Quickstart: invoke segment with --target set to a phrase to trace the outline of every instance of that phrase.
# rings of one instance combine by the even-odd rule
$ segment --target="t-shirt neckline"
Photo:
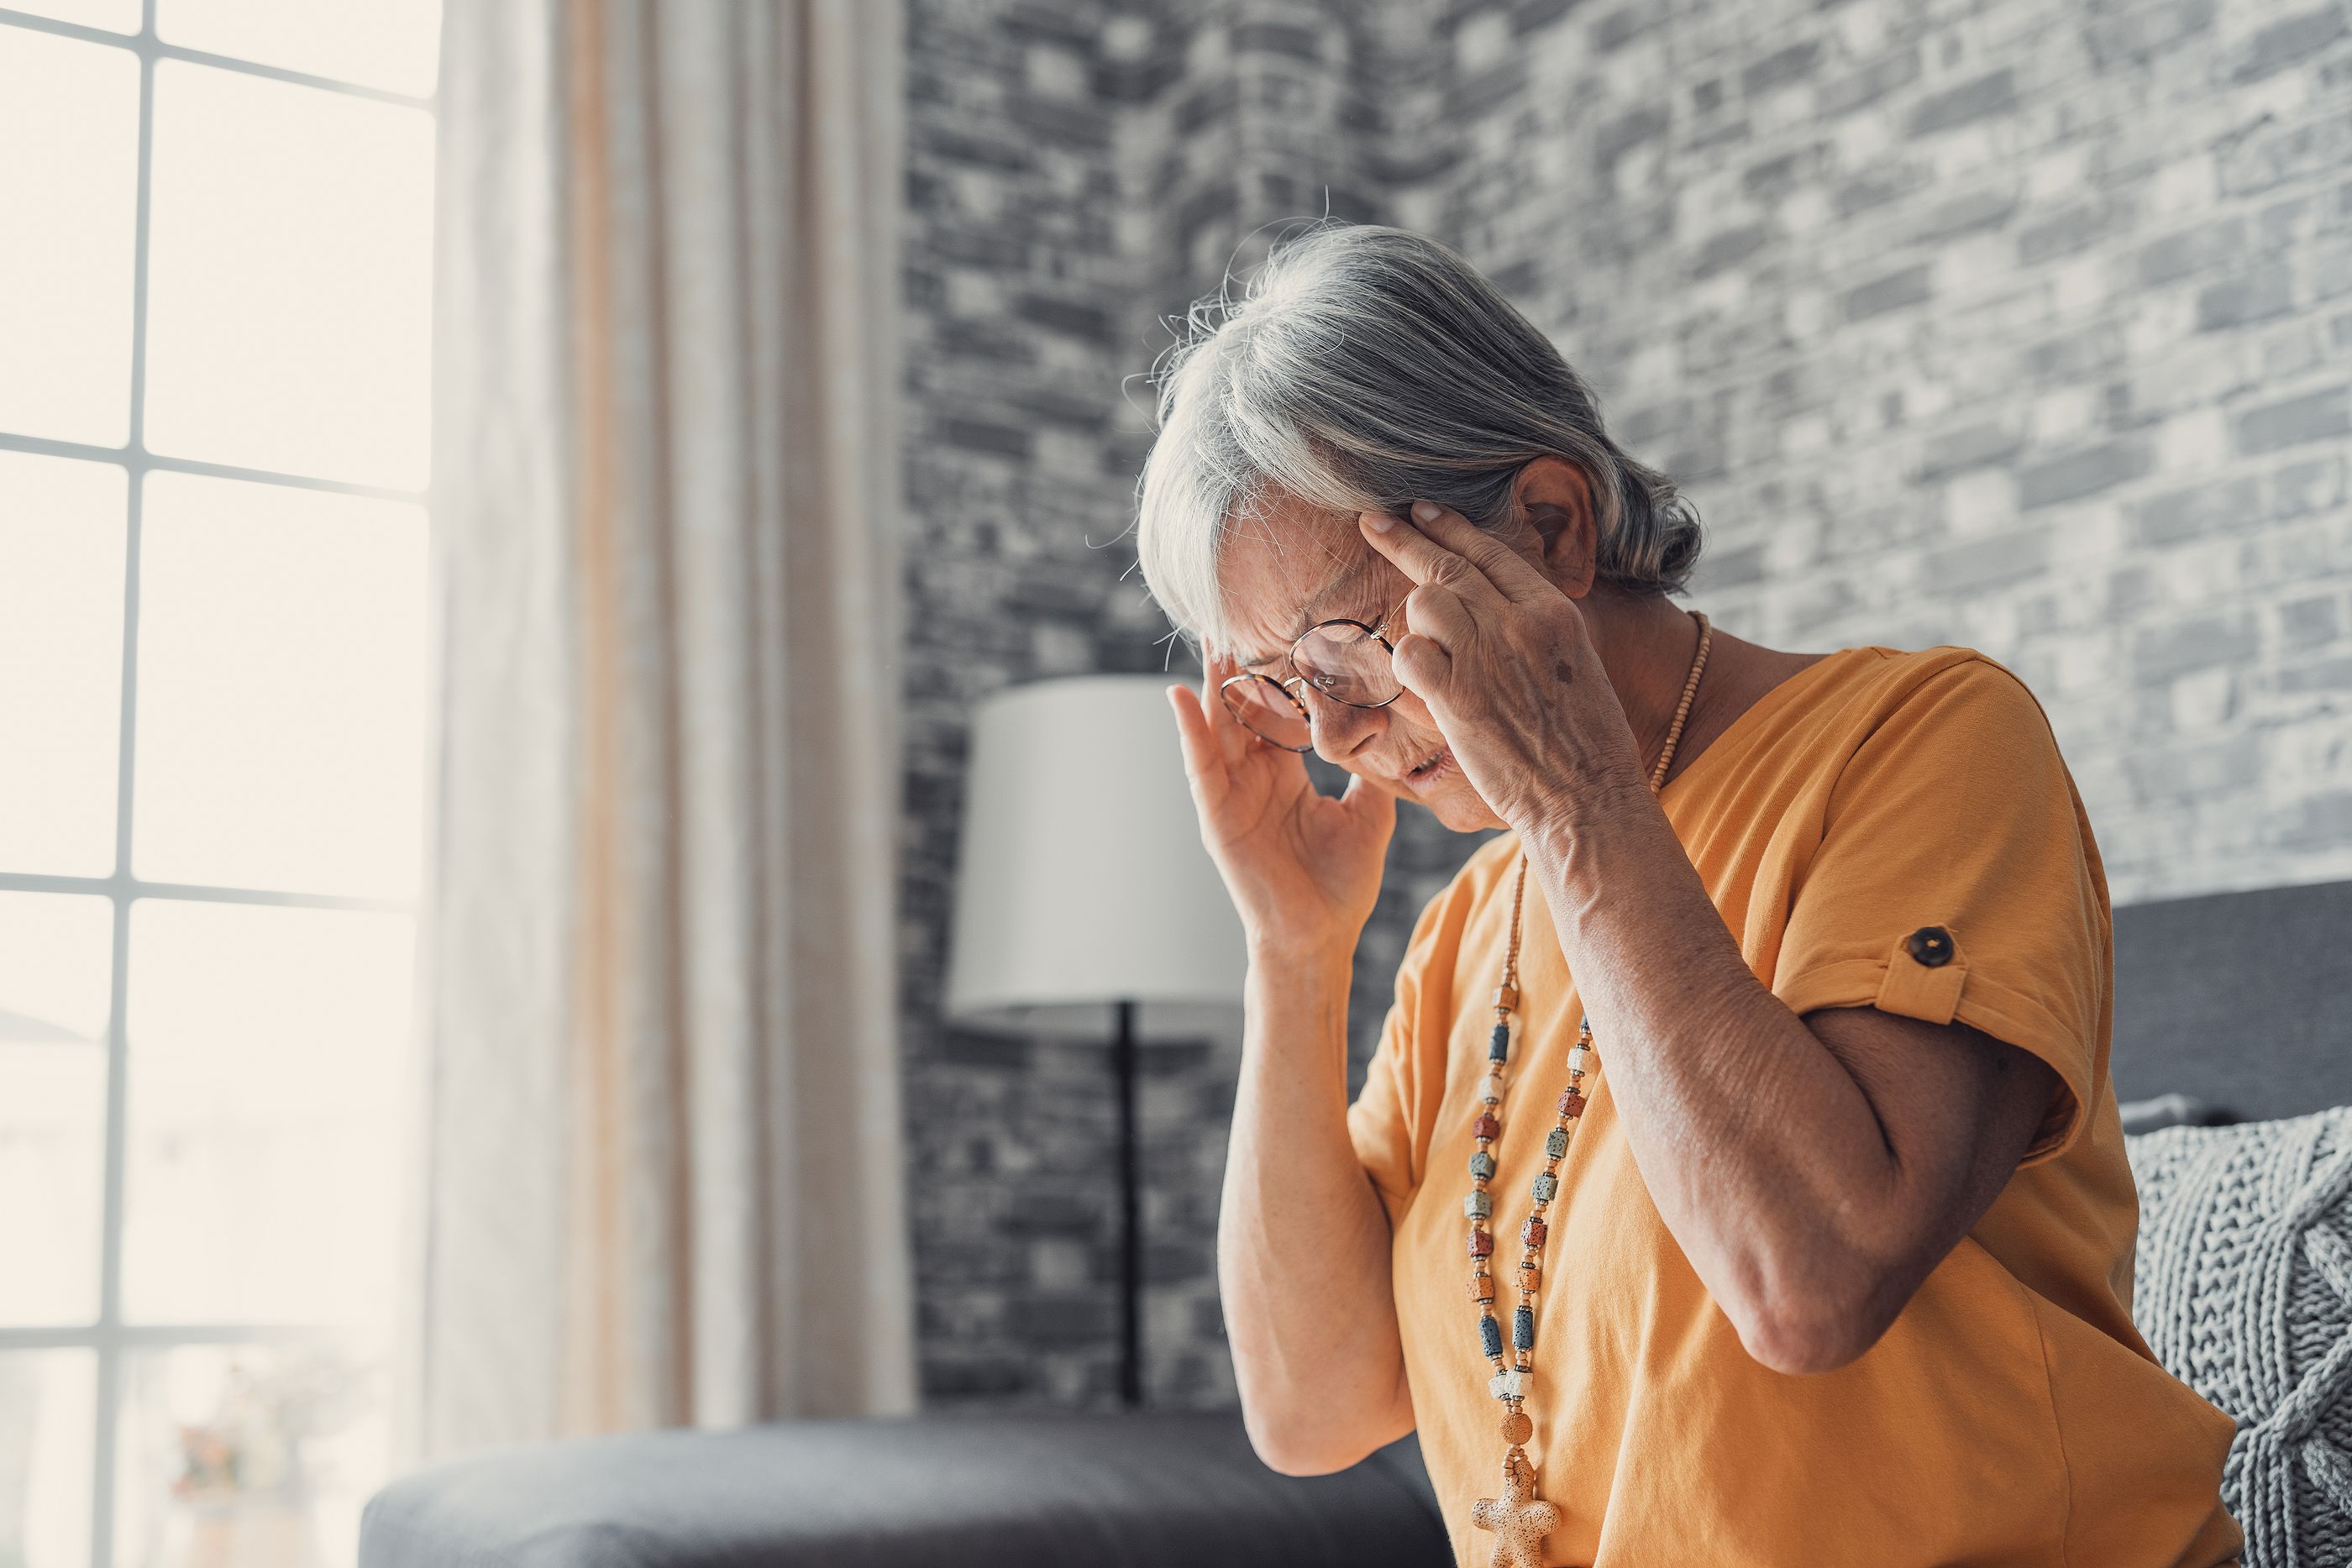
[[[1864,645],[1832,651],[1780,681],[1738,716],[1685,769],[1668,779],[1659,792],[1662,800],[1728,750],[1736,750],[1748,739],[1744,732],[1757,727],[1794,697],[1816,674],[1849,655],[1871,651]]]

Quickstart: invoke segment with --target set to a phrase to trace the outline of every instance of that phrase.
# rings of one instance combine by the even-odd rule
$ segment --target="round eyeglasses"
[[[1344,618],[1327,621],[1307,629],[1292,644],[1285,659],[1292,674],[1286,679],[1252,672],[1234,675],[1221,683],[1219,695],[1232,716],[1259,738],[1296,753],[1313,750],[1312,717],[1303,694],[1311,689],[1319,699],[1361,708],[1379,708],[1394,701],[1403,691],[1392,668],[1393,647],[1383,632],[1402,601],[1372,625]]]

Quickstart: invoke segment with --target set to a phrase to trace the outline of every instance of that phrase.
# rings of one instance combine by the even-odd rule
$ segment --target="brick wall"
[[[2118,901],[2352,875],[2352,5],[2250,0],[2114,4],[1535,0],[1453,6],[1407,0],[914,0],[909,77],[906,993],[909,1143],[927,1396],[934,1402],[1103,1402],[1116,1385],[1110,1080],[1099,1050],[966,1036],[939,1021],[967,713],[1006,682],[1084,671],[1162,668],[1164,628],[1130,574],[1131,484],[1148,438],[1136,375],[1170,340],[1163,319],[1265,248],[1267,224],[1320,213],[1412,225],[1462,246],[1593,377],[1628,444],[1687,482],[1711,535],[1693,599],[1731,631],[1786,648],[1965,642],[2011,664],[2043,699],[2088,801]],[[1152,1396],[1164,1405],[1229,1400],[1210,1251],[1234,1063],[1228,1040],[1150,1052],[1144,1096]],[[1361,1062],[1413,913],[1473,846],[1409,810],[1359,959],[1354,1030]]]
[[[2160,0],[2154,4],[1799,5],[1784,1],[1566,7],[1555,2],[1464,8],[1431,33],[1458,81],[1484,78],[1415,133],[1460,150],[1458,165],[1393,197],[1402,221],[1453,239],[1498,278],[1598,381],[1621,431],[1688,482],[1710,525],[1709,558],[1693,594],[1731,631],[1781,647],[1967,643],[2011,664],[2044,701],[2089,806],[2119,902],[2352,875],[2352,517],[2345,488],[2352,430],[2352,6],[2296,0]]]

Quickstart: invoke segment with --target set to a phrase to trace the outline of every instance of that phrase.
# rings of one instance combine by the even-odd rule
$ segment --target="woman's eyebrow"
[[[1313,627],[1335,617],[1331,612],[1333,605],[1353,601],[1360,604],[1366,601],[1368,584],[1362,580],[1363,573],[1355,572],[1328,585],[1307,603],[1301,612],[1301,622],[1277,653],[1252,657],[1235,652],[1235,663],[1243,669],[1249,670],[1281,660],[1298,639]],[[1376,605],[1368,614],[1377,617],[1388,607]],[[1359,624],[1372,624],[1370,619],[1359,620]]]

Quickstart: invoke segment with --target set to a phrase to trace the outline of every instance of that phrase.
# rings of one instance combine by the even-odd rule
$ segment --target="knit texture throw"
[[[2136,1263],[2135,1319],[2162,1364],[2239,1423],[2222,1479],[2224,1500],[2245,1531],[2245,1568],[2300,1568],[2352,1563],[2352,1106],[2291,1120],[2220,1127],[2173,1127],[2126,1140],[2142,1203]]]

